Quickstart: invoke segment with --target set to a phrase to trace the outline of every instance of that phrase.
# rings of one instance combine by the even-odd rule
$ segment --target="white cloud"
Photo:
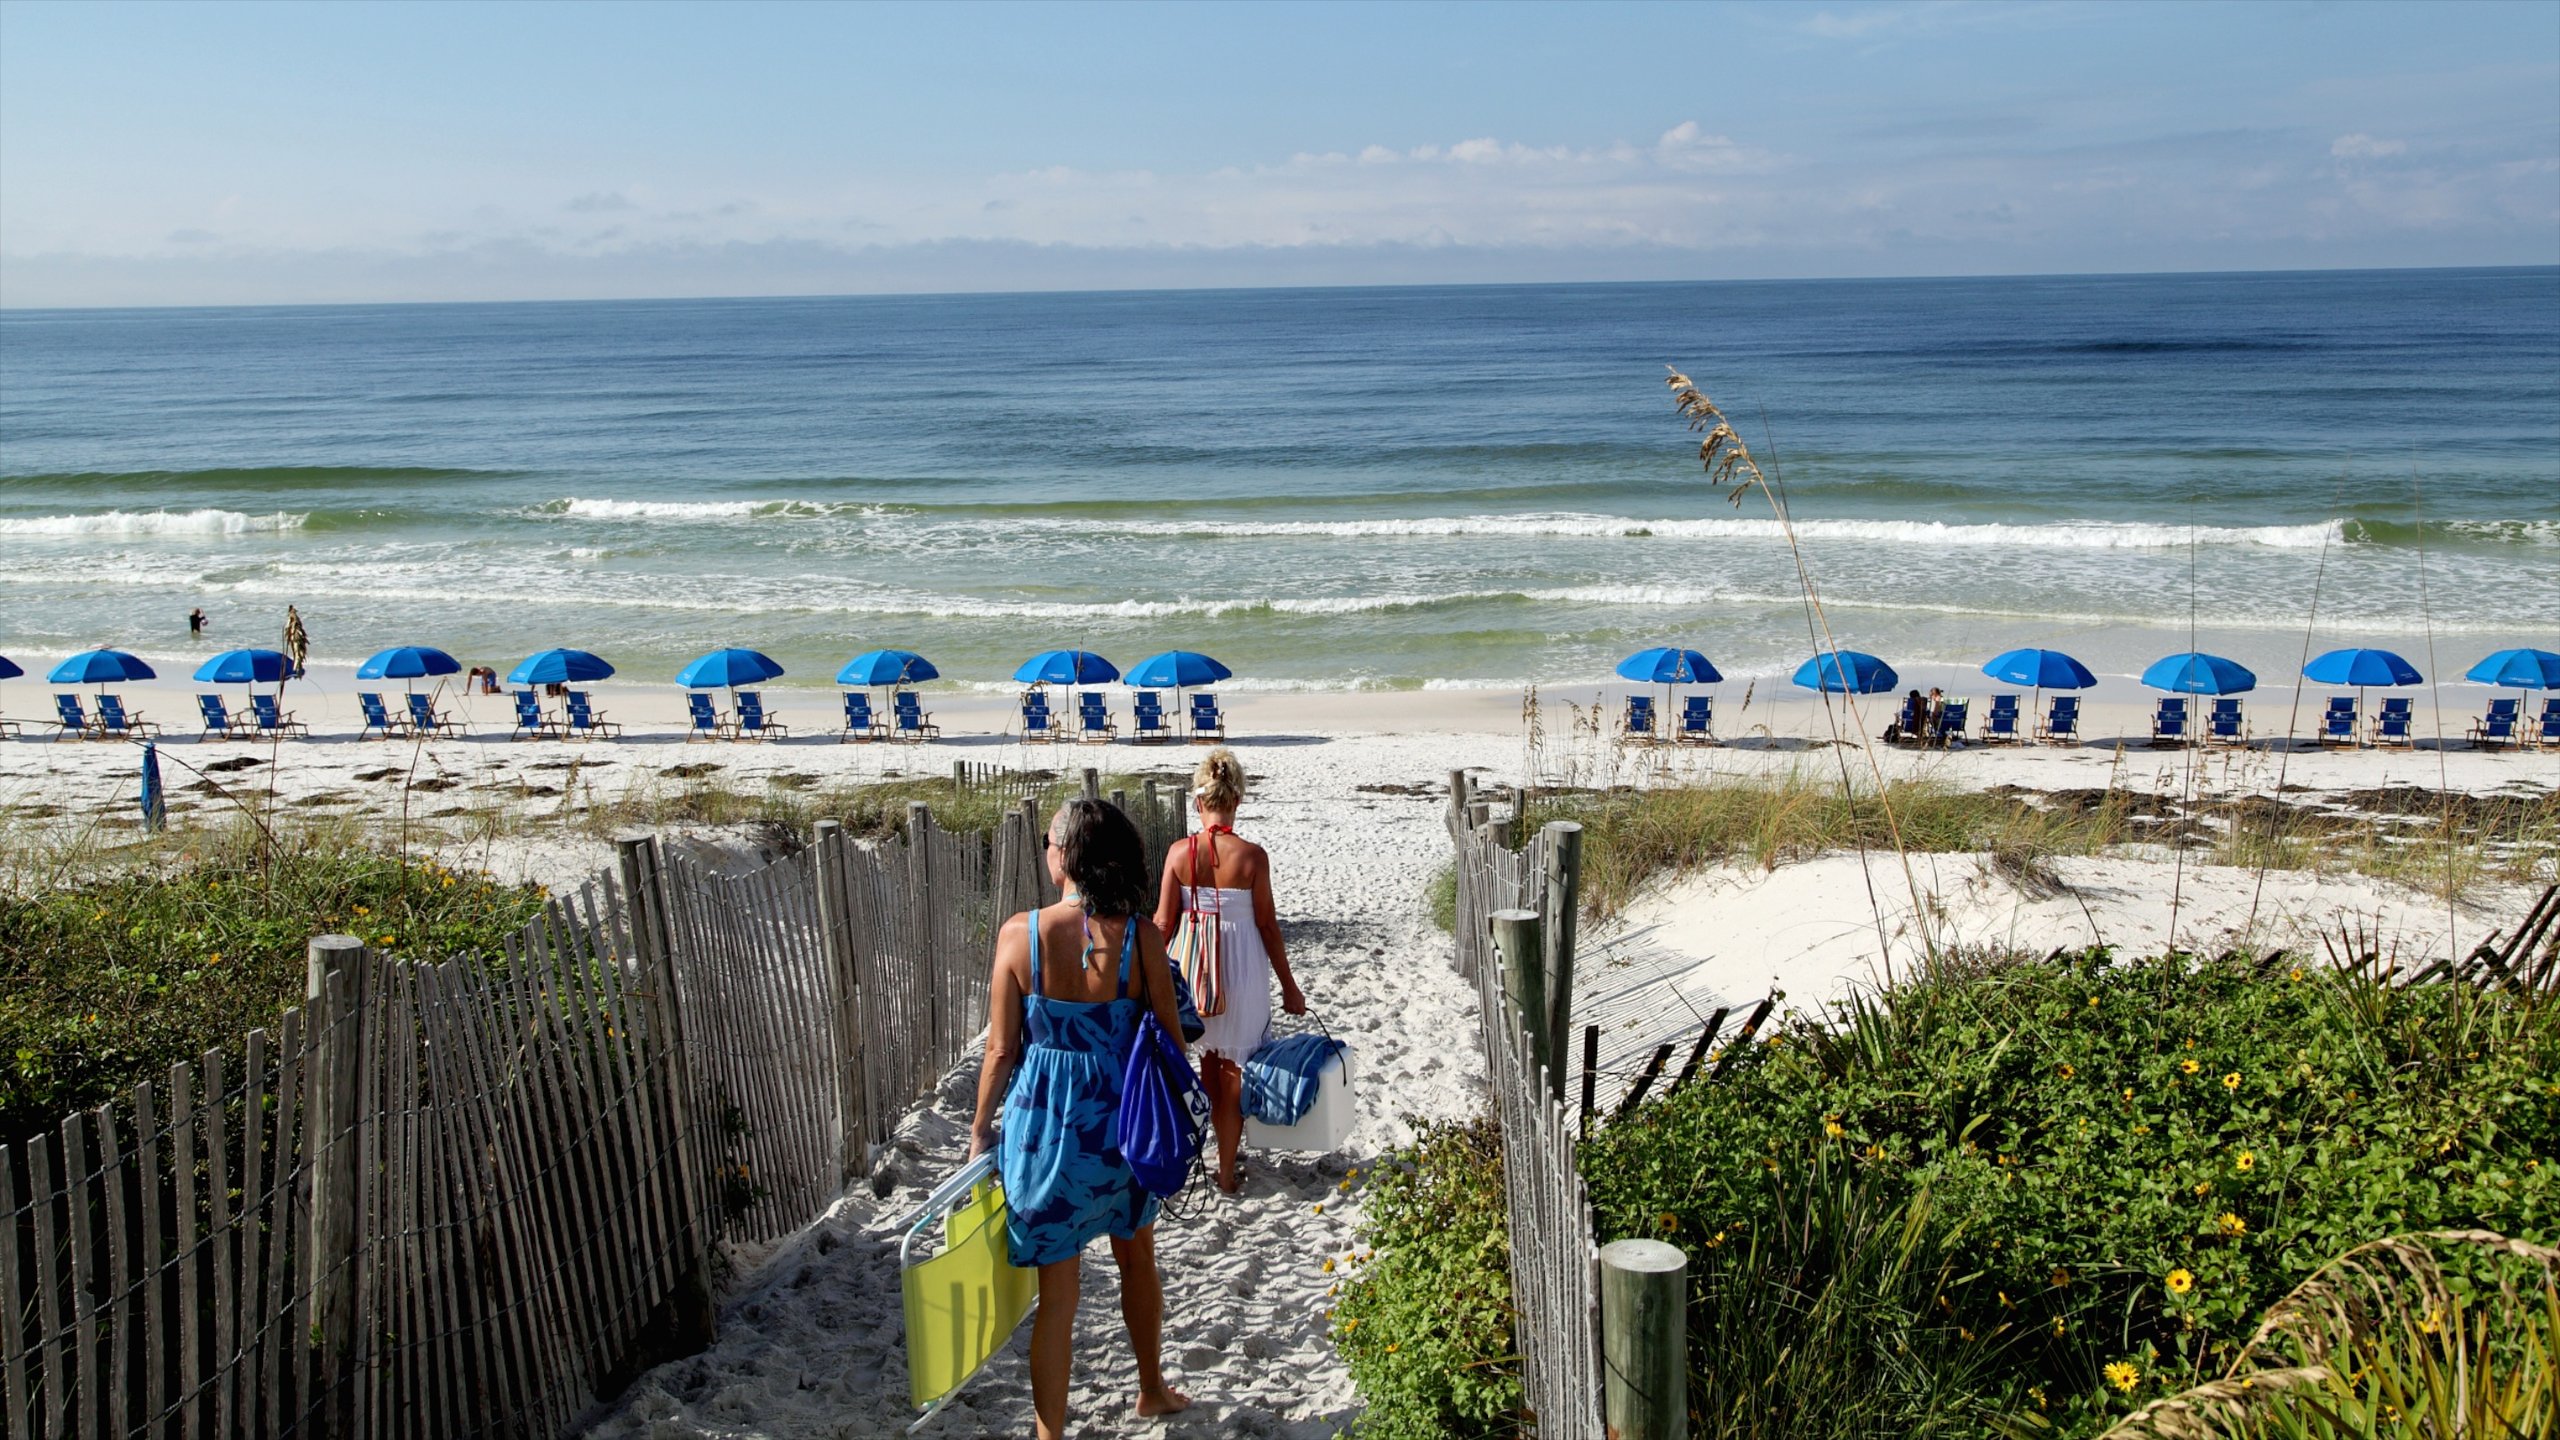
[[[2331,143],[2330,156],[2345,159],[2370,159],[2401,155],[2407,151],[2407,142],[2394,139],[2380,139],[2361,132],[2340,136]]]

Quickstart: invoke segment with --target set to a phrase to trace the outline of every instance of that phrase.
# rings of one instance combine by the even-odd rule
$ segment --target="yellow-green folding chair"
[[[1031,1309],[1037,1295],[1037,1270],[1010,1264],[1006,1236],[1007,1209],[993,1152],[989,1150],[936,1188],[905,1227],[900,1255],[911,1401],[923,1411],[908,1431],[919,1429],[1001,1348]],[[942,1248],[928,1258],[915,1258],[933,1221],[944,1221]]]

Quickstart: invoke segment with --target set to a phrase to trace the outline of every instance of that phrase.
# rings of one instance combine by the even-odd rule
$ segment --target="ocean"
[[[2311,645],[2382,644],[2447,673],[2502,645],[2560,646],[2560,269],[1079,294],[0,313],[0,650],[25,664],[98,645],[176,662],[213,645],[273,644],[286,604],[299,604],[320,662],[418,642],[499,667],[554,643],[593,650],[642,681],[724,644],[767,650],[798,684],[825,685],[847,656],[882,645],[924,652],[954,684],[996,687],[1029,652],[1072,644],[1127,662],[1168,647],[1209,651],[1258,689],[1481,687],[1599,680],[1629,650],[1687,643],[1737,677],[1787,672],[1811,649],[1795,557],[1766,500],[1711,489],[1661,380],[1677,364],[1728,410],[1784,490],[1800,550],[1839,642],[1902,663],[1969,663],[2024,643],[2067,648],[2107,675],[2194,644],[2287,677]],[[213,632],[193,646],[183,617],[202,605]]]

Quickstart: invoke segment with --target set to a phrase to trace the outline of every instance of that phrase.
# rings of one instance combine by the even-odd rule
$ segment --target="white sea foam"
[[[583,519],[624,521],[633,520],[687,520],[741,518],[755,513],[761,502],[744,501],[690,502],[633,501],[571,497],[550,508],[552,513]]]
[[[0,519],[0,535],[129,538],[160,536],[234,535],[282,532],[301,529],[308,515],[283,512],[261,515],[211,508],[188,511],[132,511],[114,510],[85,514]]]

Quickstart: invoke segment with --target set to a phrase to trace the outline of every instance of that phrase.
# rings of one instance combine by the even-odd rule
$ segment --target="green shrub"
[[[2086,1435],[2143,1401],[2221,1373],[2267,1306],[2333,1256],[2374,1237],[2453,1225],[2547,1240],[2560,1206],[2560,1034],[2551,1008],[2457,984],[2395,985],[2359,973],[2172,957],[2119,965],[2094,952],[2069,959],[1935,974],[1848,1006],[1828,1023],[1792,1022],[1713,1084],[1696,1084],[1597,1133],[1583,1153],[1604,1240],[1674,1231],[1698,1249],[1806,1221],[1798,1176],[1837,1166],[1858,1177],[1869,1206],[1926,1205],[1949,1273],[1935,1320],[1998,1352],[1979,1389],[1985,1404]],[[1869,1347],[1819,1303],[1772,1304],[1770,1352]],[[1693,1328],[1694,1362],[1715,1390],[1759,1383],[1734,1365],[1775,1363],[1715,1349]],[[1914,1372],[1885,1380],[1925,1399],[1933,1382]],[[1799,1435],[1853,1434],[1808,1415]],[[1828,1362],[1846,1371],[1874,1360],[1845,1353]]]
[[[1333,1315],[1335,1340],[1365,1405],[1358,1433],[1381,1440],[1420,1440],[1521,1434],[1522,1393],[1514,1348],[1505,1196],[1498,1128],[1489,1119],[1460,1124],[1417,1122],[1417,1139],[1373,1171],[1359,1238],[1364,1253],[1354,1254]]]
[[[440,958],[462,953],[495,953],[501,942],[531,920],[542,902],[538,887],[501,887],[486,877],[331,839],[287,839],[265,849],[247,832],[228,831],[198,840],[161,864],[74,886],[0,895],[0,1143],[11,1143],[58,1123],[70,1110],[96,1105],[209,1049],[229,1049],[300,1001],[305,989],[307,939],[317,934],[343,931],[402,954]]]

